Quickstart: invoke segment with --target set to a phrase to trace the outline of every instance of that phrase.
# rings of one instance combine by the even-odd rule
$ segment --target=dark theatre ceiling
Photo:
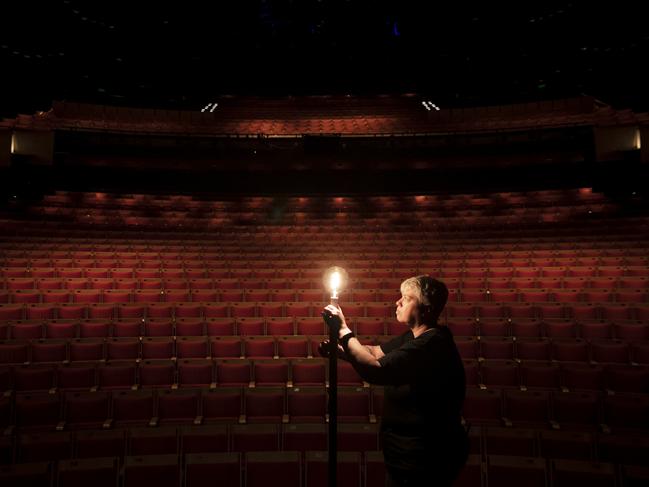
[[[221,95],[252,95],[273,97],[332,94],[369,95],[415,93],[443,107],[475,106],[573,96],[587,94],[617,108],[649,109],[648,81],[649,27],[639,2],[545,1],[504,2],[339,0],[173,1],[75,0],[4,2],[0,16],[0,117],[49,109],[53,99],[117,105],[198,110]]]

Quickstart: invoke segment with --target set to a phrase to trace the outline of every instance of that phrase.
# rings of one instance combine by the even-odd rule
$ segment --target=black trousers
[[[386,473],[385,487],[451,487],[466,463],[469,452],[469,443],[467,435],[463,432],[439,443],[435,441],[431,442],[424,438],[400,435],[390,431],[382,432]]]

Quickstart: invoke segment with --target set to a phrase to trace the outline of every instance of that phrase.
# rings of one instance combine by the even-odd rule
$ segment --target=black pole
[[[337,369],[338,347],[338,327],[329,325],[329,343],[330,347],[329,358],[329,379],[328,412],[329,418],[328,439],[328,487],[336,487],[337,481]],[[338,305],[338,299],[331,297],[331,304]]]

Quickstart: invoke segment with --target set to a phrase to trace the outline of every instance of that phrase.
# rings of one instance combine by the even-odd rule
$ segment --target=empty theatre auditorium
[[[638,62],[649,54],[646,27],[630,8],[532,2],[504,12],[492,5],[411,5],[401,2],[280,1],[142,4],[67,0],[36,8],[32,1],[9,6],[1,41],[0,134],[0,484],[4,487],[437,487],[636,487],[649,485],[649,77]]]

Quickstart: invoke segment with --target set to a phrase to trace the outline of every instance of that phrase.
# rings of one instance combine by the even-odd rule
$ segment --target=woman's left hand
[[[345,317],[340,307],[332,304],[330,304],[323,309],[330,314],[339,318],[341,323],[339,330],[339,338],[351,332],[350,328],[348,327],[346,322]]]

